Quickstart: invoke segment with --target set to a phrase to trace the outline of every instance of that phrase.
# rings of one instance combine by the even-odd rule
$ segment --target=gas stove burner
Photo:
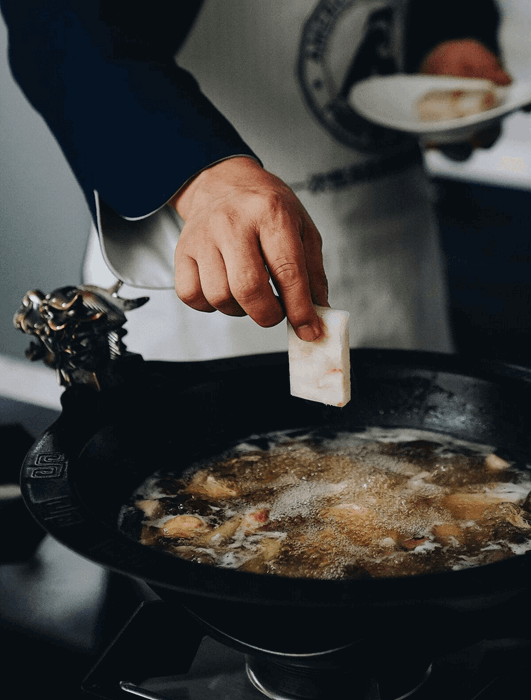
[[[342,693],[344,698],[355,692],[355,696],[361,700],[405,700],[412,697],[428,678],[431,671],[431,667],[427,669],[418,685],[401,696],[382,694],[378,682],[375,678],[366,679],[365,688],[360,688],[358,678],[352,673],[345,673],[343,677],[302,679],[287,673],[277,679],[278,687],[269,687],[268,682],[269,678],[264,681],[262,672],[259,678],[253,670],[253,661],[248,660],[246,666],[247,675],[253,686],[265,696],[273,700],[318,700],[325,697],[339,697],[338,693]],[[290,685],[304,686],[302,695],[285,692],[282,688]]]
[[[377,672],[363,664],[357,665],[354,654],[349,663],[345,660],[339,664],[331,664],[329,668],[316,668],[306,664],[297,664],[287,659],[246,656],[246,669],[247,675],[253,686],[271,700],[317,700],[327,697],[347,698],[351,696],[364,700],[404,700],[411,697],[429,678],[432,666],[414,665],[400,671],[394,670],[390,676],[386,674],[385,678],[379,680]]]

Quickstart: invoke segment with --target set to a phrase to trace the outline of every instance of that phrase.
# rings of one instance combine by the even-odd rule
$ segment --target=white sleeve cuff
[[[129,220],[117,214],[101,200],[95,190],[95,197],[97,217],[96,222],[99,240],[104,260],[116,278],[131,286],[152,289],[174,289],[174,260],[175,248],[184,222],[172,207],[164,206],[153,213],[141,219]]]

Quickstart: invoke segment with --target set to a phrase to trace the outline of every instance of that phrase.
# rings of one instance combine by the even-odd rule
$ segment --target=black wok
[[[147,475],[164,466],[184,470],[192,459],[225,449],[233,440],[270,431],[320,425],[340,429],[359,429],[366,426],[405,427],[437,431],[463,439],[493,445],[499,455],[523,465],[531,462],[531,371],[494,362],[470,362],[453,356],[399,351],[352,350],[353,400],[342,410],[290,397],[286,354],[275,354],[199,363],[161,363],[132,361],[125,371],[123,384],[100,393],[79,386],[64,391],[62,415],[30,449],[23,466],[21,483],[26,504],[36,519],[52,536],[81,555],[101,565],[148,583],[164,600],[182,600],[191,611],[223,634],[252,646],[292,653],[304,653],[336,648],[368,636],[398,640],[422,639],[433,626],[442,631],[489,626],[484,614],[514,596],[527,596],[531,570],[531,553],[473,569],[403,578],[336,581],[290,579],[221,569],[174,558],[142,546],[117,530],[118,510]]]

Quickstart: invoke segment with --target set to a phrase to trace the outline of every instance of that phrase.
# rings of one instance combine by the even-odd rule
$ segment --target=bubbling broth
[[[184,474],[156,473],[140,486],[120,513],[120,528],[144,544],[191,561],[250,572],[291,577],[338,579],[409,576],[478,566],[521,554],[531,549],[531,471],[499,457],[491,446],[477,445],[430,432],[401,429],[370,428],[360,433],[311,431],[280,432],[245,440],[220,456],[191,466]]]

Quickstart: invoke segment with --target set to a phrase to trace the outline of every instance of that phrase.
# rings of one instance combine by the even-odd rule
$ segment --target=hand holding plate
[[[441,43],[431,51],[421,64],[420,74],[451,76],[484,79],[491,81],[494,85],[506,86],[512,83],[511,76],[505,71],[496,55],[481,43],[473,39],[460,39]],[[501,133],[501,127],[499,123],[475,133],[470,139],[453,144],[443,145],[428,142],[427,147],[437,148],[449,158],[458,161],[464,161],[478,148],[490,148],[497,140]]]

